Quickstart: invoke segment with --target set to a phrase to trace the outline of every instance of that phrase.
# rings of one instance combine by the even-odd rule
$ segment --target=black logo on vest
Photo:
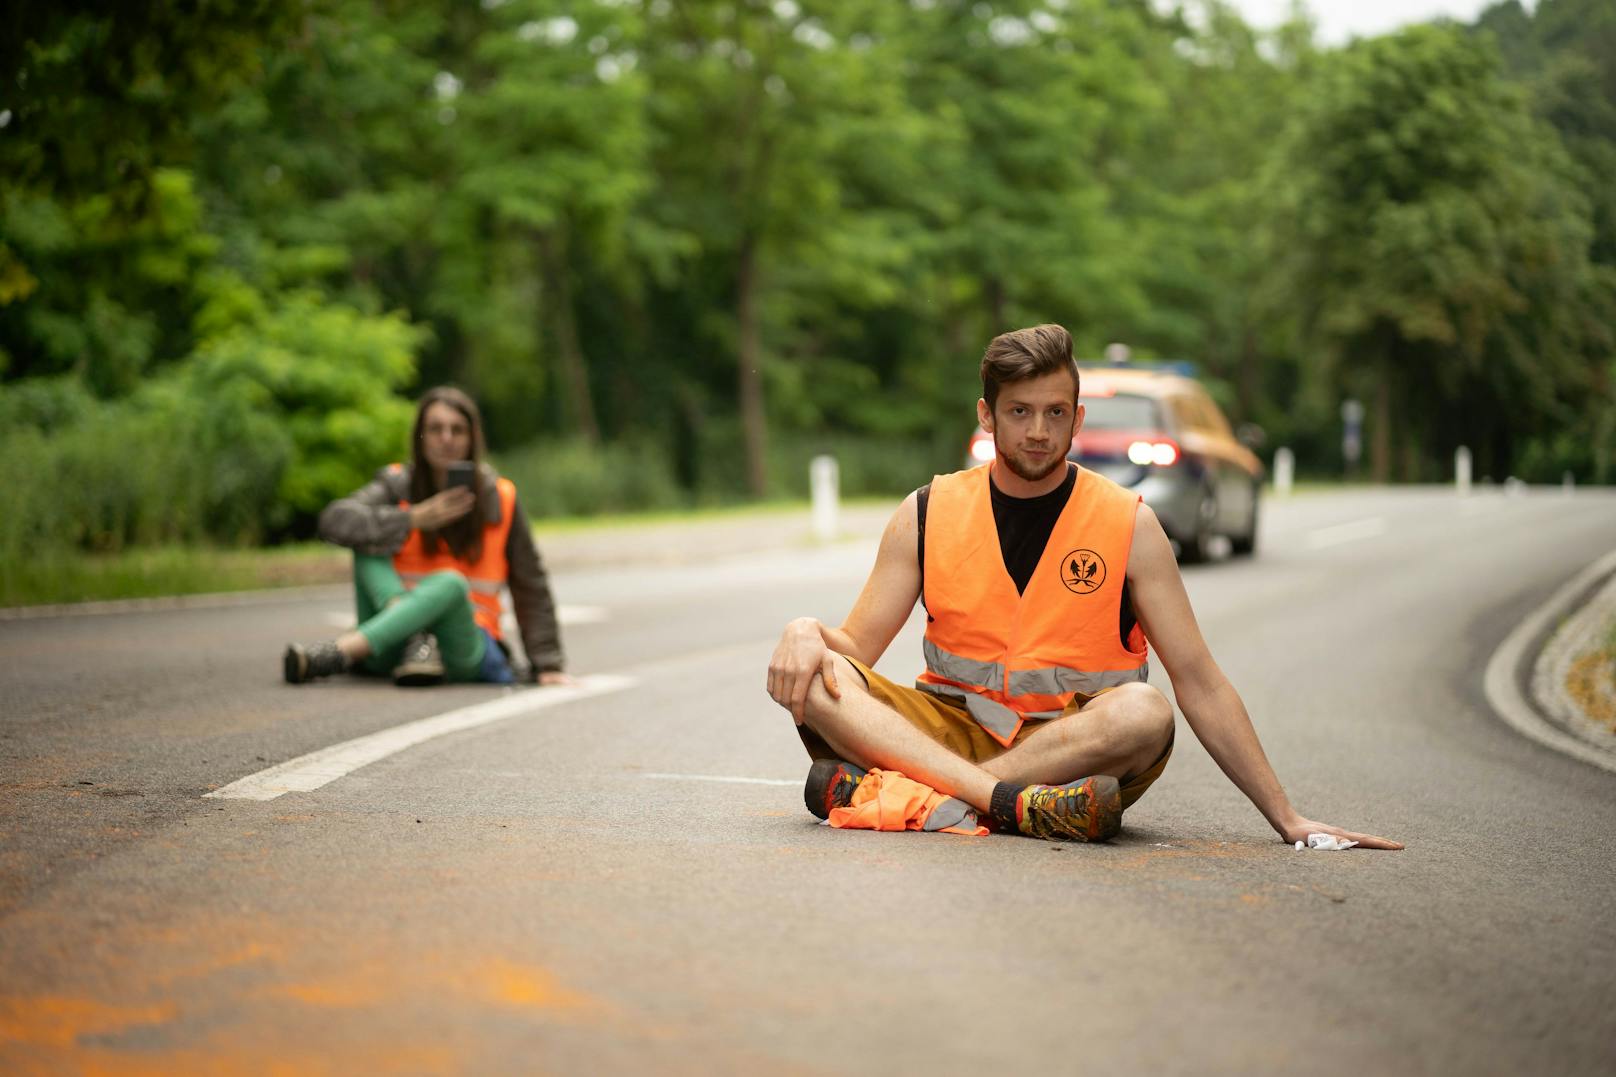
[[[1092,550],[1080,549],[1068,553],[1062,560],[1061,575],[1062,581],[1068,589],[1077,594],[1089,594],[1099,589],[1104,583],[1107,571],[1104,561]]]

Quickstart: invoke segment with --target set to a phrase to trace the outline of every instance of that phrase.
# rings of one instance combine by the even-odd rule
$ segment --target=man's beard
[[[1012,473],[1025,481],[1036,482],[1045,478],[1066,462],[1064,455],[1051,449],[1047,463],[1036,469],[1028,462],[1018,459],[1015,455],[1005,452],[995,439],[995,444],[999,458]]]

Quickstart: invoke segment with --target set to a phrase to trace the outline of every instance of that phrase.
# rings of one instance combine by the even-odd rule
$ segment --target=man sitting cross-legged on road
[[[868,768],[896,771],[975,808],[990,825],[1057,840],[1103,841],[1119,831],[1122,814],[1160,775],[1172,750],[1174,715],[1168,699],[1146,683],[1146,637],[1162,659],[1188,723],[1216,762],[1288,843],[1322,832],[1375,848],[1402,848],[1399,843],[1306,819],[1293,808],[1264,754],[1243,703],[1208,651],[1194,617],[1168,540],[1155,515],[1137,495],[1065,459],[1084,416],[1070,335],[1060,326],[1045,325],[1000,335],[984,352],[978,417],[997,447],[992,464],[938,478],[906,499],[886,527],[874,567],[849,617],[839,629],[805,617],[789,623],[769,665],[768,692],[790,712],[814,762],[805,792],[809,809],[822,818],[850,803]],[[927,669],[913,689],[894,684],[871,670],[919,600],[929,614],[924,647]]]

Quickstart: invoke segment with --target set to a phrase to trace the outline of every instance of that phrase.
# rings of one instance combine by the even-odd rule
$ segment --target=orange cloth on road
[[[940,805],[952,799],[897,772],[872,769],[859,783],[848,806],[832,808],[828,823],[833,827],[887,831],[924,830],[928,819]],[[978,825],[974,827],[943,826],[939,831],[974,836],[986,836],[988,828]]]

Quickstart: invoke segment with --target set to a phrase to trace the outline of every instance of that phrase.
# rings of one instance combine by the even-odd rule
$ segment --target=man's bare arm
[[[1135,610],[1143,629],[1166,669],[1178,703],[1193,731],[1218,765],[1288,843],[1305,839],[1309,833],[1327,833],[1353,840],[1368,848],[1401,849],[1401,843],[1370,835],[1354,833],[1301,816],[1291,804],[1263,750],[1242,700],[1213,658],[1198,627],[1169,542],[1152,509],[1140,503],[1127,573]]]
[[[800,618],[788,624],[770,662],[767,687],[772,699],[791,710],[800,725],[808,689],[814,677],[820,675],[832,696],[840,698],[831,655],[838,652],[872,666],[885,651],[910,614],[920,593],[920,567],[917,554],[918,534],[916,499],[912,493],[888,521],[873,568],[852,611],[840,627],[832,628],[811,617]]]

